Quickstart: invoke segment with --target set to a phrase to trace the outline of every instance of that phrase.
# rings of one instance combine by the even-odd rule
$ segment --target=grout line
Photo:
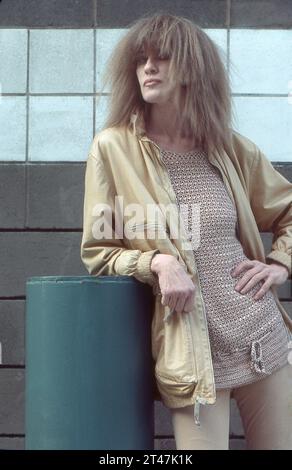
[[[26,97],[26,142],[25,157],[25,161],[28,161],[28,149],[29,129],[29,82],[30,72],[29,68],[30,56],[30,31],[28,28],[27,33],[27,68],[26,85],[26,89],[25,93]]]
[[[80,97],[87,96],[92,96],[95,94],[92,92],[86,92],[72,93],[66,92],[46,93],[39,93],[35,92],[21,93],[15,93],[11,92],[11,93],[6,92],[2,93],[2,96],[27,96],[25,95],[34,96],[70,96],[82,96]],[[97,93],[100,95],[109,95],[109,93]]]
[[[54,165],[58,166],[63,165],[64,167],[69,165],[67,164],[74,165],[82,165],[87,162],[85,161],[87,160],[32,160],[28,162],[27,163],[22,160],[0,160],[0,165],[25,165],[30,166],[34,165],[38,166],[47,165]],[[281,163],[281,164],[286,162],[278,162]],[[1,232],[1,227],[0,230]]]
[[[97,4],[97,0],[93,0],[93,24],[95,29],[97,25],[97,8],[98,10]]]
[[[94,43],[93,46],[93,55],[94,53],[93,62],[93,68],[94,66],[93,75],[93,93],[94,91],[92,103],[93,107],[93,134],[92,138],[94,138],[95,133],[96,121],[96,30],[94,27],[93,36]]]
[[[74,30],[89,30],[93,28],[93,26],[92,25],[88,26],[73,26],[69,25],[63,26],[56,26],[52,25],[46,26],[38,26],[24,25],[20,26],[8,25],[0,26],[0,31],[4,29],[8,29],[15,30],[21,29],[40,30],[69,30],[67,29]],[[102,29],[110,29],[109,28],[109,26],[103,26]],[[121,28],[118,26],[114,26],[116,27],[110,28],[111,29],[116,29]]]
[[[24,295],[22,296],[10,296],[4,297],[0,296],[0,301],[21,301],[26,300],[26,296]]]
[[[21,369],[19,370],[25,369],[25,365],[20,364],[16,365],[18,364],[4,364],[0,366],[0,370],[7,369]]]
[[[48,26],[39,26],[23,25],[21,26],[7,25],[0,26],[0,30],[21,30],[25,29],[36,30],[69,30],[88,30],[93,29],[92,25],[88,26],[72,26],[68,25],[64,26],[56,26],[52,25]],[[292,30],[292,25],[277,25],[230,25],[230,29],[247,30],[273,30],[277,31],[288,30]],[[108,25],[97,25],[97,23],[94,27],[98,27],[98,29],[110,29],[114,30],[127,28],[127,25],[116,25],[112,26]],[[219,24],[219,25],[208,26],[204,26],[203,29],[226,29],[227,25],[223,26]],[[228,15],[226,14],[226,21],[228,21]]]
[[[24,188],[25,192],[24,205],[25,203],[24,212],[24,227],[28,227],[28,212],[29,208],[28,193],[28,168],[27,166],[29,150],[29,116],[30,98],[29,91],[30,69],[30,31],[28,28],[27,33],[27,69],[26,92],[26,143],[25,156],[24,179]]]
[[[226,23],[225,23],[228,30],[230,27],[231,11],[231,0],[226,0]]]
[[[228,27],[227,32],[227,72],[229,78],[230,76],[230,30]],[[233,96],[233,93],[231,93],[231,96]]]
[[[109,92],[84,93],[68,93],[62,92],[64,93],[58,92],[60,93],[2,93],[1,97],[2,96],[37,96],[44,97],[48,96],[65,97],[79,96],[83,97],[85,96],[89,96],[95,97],[96,95],[101,96],[110,96]],[[251,93],[245,92],[239,93],[233,92],[232,94],[233,96],[254,97],[282,97],[287,98],[287,93]]]
[[[97,0],[93,0],[93,31],[93,38],[94,42],[93,47],[93,55],[94,53],[93,62],[93,68],[94,66],[93,75],[93,98],[92,102],[93,110],[93,120],[92,139],[93,139],[95,135],[96,119],[96,38],[97,16],[97,8],[98,10]]]
[[[226,23],[227,43],[226,47],[227,55],[227,72],[229,78],[230,72],[230,20],[231,4],[231,0],[227,0],[226,9]]]
[[[74,96],[93,96],[91,97],[100,96],[110,96],[110,93],[106,92],[100,92],[96,92],[88,93],[83,92],[77,93],[65,93],[67,92],[50,93],[2,93],[1,96],[57,96],[55,97],[62,96]],[[277,98],[287,98],[287,93],[253,93],[243,92],[239,93],[235,92],[232,92],[232,95],[237,96],[252,96],[256,97]],[[229,51],[227,51],[227,52],[229,56]],[[229,62],[229,57],[227,59]]]
[[[6,92],[2,93],[2,96],[28,96],[26,95],[33,96],[82,96],[93,96],[93,92],[79,92],[75,93],[69,92],[59,92],[51,93],[31,92],[27,92],[18,93],[14,92],[8,93],[10,92]],[[110,93],[99,93],[100,95],[104,94],[108,95]]]
[[[70,233],[74,232],[77,233],[82,232],[82,228],[73,228],[75,227],[69,228],[58,228],[54,227],[54,228],[46,227],[48,228],[2,228],[0,229],[0,233],[6,233],[11,232],[15,233],[20,232],[42,232],[46,233],[50,232],[63,233],[71,232]]]
[[[0,166],[14,165],[39,166],[37,167],[44,166],[62,166],[67,167],[69,164],[74,166],[86,164],[86,159],[82,160],[60,160],[62,161],[56,160],[34,160],[27,162],[27,163],[21,160],[0,160]],[[286,166],[289,171],[292,164],[291,160],[288,161],[284,160],[271,160],[271,163],[276,166],[280,166],[280,167],[285,169]],[[0,233],[2,230],[0,227]]]
[[[94,38],[93,37],[94,42],[93,46],[94,60],[93,64],[94,68],[93,73],[93,88],[94,86],[93,93],[94,91],[92,103],[93,109],[93,120],[92,139],[93,139],[95,135],[96,119],[96,38],[97,18],[97,11],[98,9],[97,0],[93,0],[93,12],[94,16],[93,20],[94,30],[93,28],[94,36],[93,34]]]

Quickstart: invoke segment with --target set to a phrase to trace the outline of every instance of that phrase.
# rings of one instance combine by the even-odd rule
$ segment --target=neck
[[[183,135],[180,129],[181,124],[180,119],[177,112],[172,103],[155,103],[152,104],[148,115],[148,119],[146,125],[147,132],[153,135],[161,137],[164,140],[170,143],[174,143],[180,140],[185,140],[186,137]]]
[[[181,126],[181,121],[173,105],[164,103],[163,104],[153,103],[149,111],[148,118],[145,124],[147,135],[159,144],[166,148],[173,149],[181,149],[181,151],[192,149],[195,145],[194,140],[188,136],[184,135],[180,128]]]

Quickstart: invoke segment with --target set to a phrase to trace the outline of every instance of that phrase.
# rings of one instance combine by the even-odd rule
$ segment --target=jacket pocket
[[[181,314],[174,312],[169,324],[154,321],[153,332],[154,339],[162,336],[162,332],[164,339],[160,343],[159,350],[155,351],[156,358],[155,371],[155,375],[160,388],[167,394],[178,396],[184,396],[192,393],[198,381],[193,352],[193,348],[189,320],[185,313]],[[156,313],[160,320],[163,308],[161,304],[159,309]]]
[[[168,376],[156,373],[155,374],[158,389],[162,397],[176,397],[187,398],[192,397],[195,389],[197,385],[197,381],[195,379],[188,381],[188,382],[176,379],[173,377]]]

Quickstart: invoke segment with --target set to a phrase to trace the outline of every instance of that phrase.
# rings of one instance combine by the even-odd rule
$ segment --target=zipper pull
[[[199,426],[200,426],[200,404],[207,405],[207,400],[199,396],[197,396],[195,401],[194,410],[194,414],[195,424]]]
[[[194,416],[195,424],[198,426],[200,426],[200,419],[199,415],[200,411],[200,402],[196,399],[194,406]]]

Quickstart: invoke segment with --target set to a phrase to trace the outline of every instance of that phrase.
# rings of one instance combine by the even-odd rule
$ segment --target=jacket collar
[[[230,174],[234,169],[232,163],[228,155],[225,151],[219,152],[215,149],[208,153],[207,157],[210,163],[218,168],[225,177],[224,179],[225,183],[228,188],[230,196],[235,204],[234,196],[233,193],[234,193],[233,182],[231,181]],[[131,131],[139,140],[143,141],[152,142],[159,150],[159,146],[149,138],[146,134],[146,127],[144,117],[142,112],[138,108],[131,114],[130,123]]]
[[[138,109],[131,113],[129,126],[133,134],[133,135],[137,136],[140,140],[151,142],[152,142],[150,138],[146,135],[146,127],[144,118],[143,113],[139,110]],[[214,161],[218,160],[218,153],[215,149],[214,151],[209,153],[208,156],[209,161],[214,163]]]
[[[143,114],[140,110],[136,109],[131,115],[130,120],[130,126],[132,133],[136,136],[141,140],[146,141],[151,141],[151,140],[146,134],[146,127],[145,120]]]

